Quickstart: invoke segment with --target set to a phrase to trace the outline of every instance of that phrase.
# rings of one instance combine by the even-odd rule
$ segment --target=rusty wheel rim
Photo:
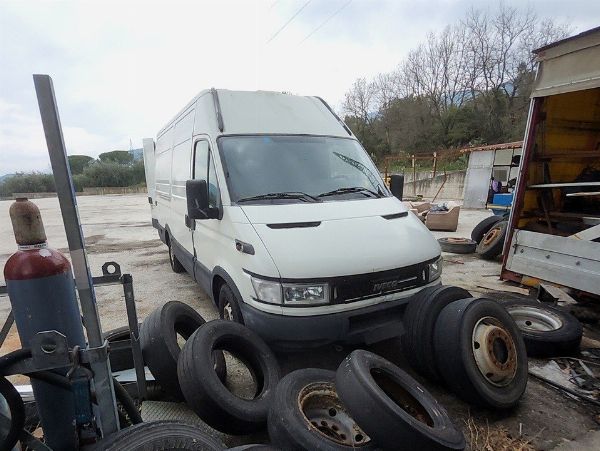
[[[500,228],[492,228],[484,237],[483,241],[484,245],[488,245],[494,241],[498,236],[500,233]]]
[[[517,368],[517,353],[514,341],[510,334],[496,318],[490,317],[484,317],[477,322],[473,330],[472,339],[472,350],[477,368],[486,380],[493,385],[502,387],[511,383],[515,376]]]
[[[471,242],[471,240],[464,238],[457,238],[450,237],[446,238],[446,240],[447,243],[459,244],[467,244]]]
[[[300,392],[298,398],[298,407],[310,429],[329,440],[341,445],[352,447],[363,446],[371,441],[342,405],[338,397],[333,383],[321,382],[315,382],[304,387]]]

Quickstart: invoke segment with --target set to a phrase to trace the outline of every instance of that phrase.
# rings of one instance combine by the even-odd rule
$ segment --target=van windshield
[[[333,201],[355,199],[363,199],[388,196],[388,193],[376,168],[358,142],[353,139],[309,136],[240,136],[220,137],[218,141],[222,156],[232,202],[246,203],[261,203],[267,201],[277,203]]]

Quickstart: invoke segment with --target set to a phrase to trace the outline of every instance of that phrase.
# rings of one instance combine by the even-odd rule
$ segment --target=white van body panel
[[[398,213],[404,213],[408,211],[406,207],[394,197],[387,197],[376,199],[350,200],[318,203],[273,205],[245,205],[241,207],[251,223],[256,224],[270,224],[336,220],[386,215]]]
[[[147,188],[149,198],[154,199],[155,195],[155,145],[154,140],[150,138],[145,138],[147,139],[143,139],[143,153],[144,161],[145,177]]]
[[[394,219],[386,219],[379,215],[355,217],[322,221],[320,225],[315,227],[280,229],[274,230],[263,224],[255,224],[255,229],[269,251],[283,278],[308,278],[331,277],[381,271],[408,266],[420,262],[436,258],[441,252],[438,244],[435,240],[423,243],[419,241],[415,242],[414,237],[424,233],[424,225],[414,214]],[[374,200],[363,203],[377,202]]]

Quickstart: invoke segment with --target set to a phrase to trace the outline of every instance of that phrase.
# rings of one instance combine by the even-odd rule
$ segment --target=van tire
[[[269,409],[274,398],[275,390],[280,378],[280,368],[274,353],[259,336],[241,324],[224,320],[215,320],[207,323],[192,334],[182,349],[177,366],[177,371],[182,392],[188,405],[205,423],[221,432],[237,435],[243,435],[259,430],[265,426]],[[212,355],[217,350],[227,351],[244,362],[254,377],[258,390],[253,399],[243,399],[232,393],[218,377],[211,367]]]
[[[156,309],[144,320],[140,329],[140,339],[144,361],[159,384],[167,393],[177,399],[184,398],[179,385],[177,373],[177,362],[181,351],[177,339],[178,334],[187,340],[195,331],[206,323],[204,319],[191,306],[177,301],[171,301]],[[222,352],[216,351],[213,356],[213,364],[208,367],[216,373],[219,380],[225,381],[226,375],[226,364]]]
[[[438,318],[434,335],[434,342],[436,362],[447,386],[459,397],[469,403],[494,409],[509,409],[517,404],[525,392],[528,376],[528,362],[525,344],[518,326],[501,304],[491,299],[481,298],[468,298],[451,303],[443,309]]]
[[[502,254],[505,240],[507,232],[508,222],[503,220],[498,222],[492,226],[479,243],[476,250],[481,258],[489,260],[493,260],[497,257]]]
[[[170,238],[168,241],[168,252],[170,265],[173,272],[177,273],[181,273],[185,271],[185,269],[182,264],[181,264],[177,258],[174,253],[173,247]]]
[[[337,391],[342,402],[356,421],[375,443],[385,450],[399,449],[400,444],[407,444],[406,449],[423,450],[462,450],[466,446],[463,434],[452,422],[447,412],[428,391],[409,375],[391,362],[371,352],[363,350],[355,350],[341,363],[336,372],[335,382]]]
[[[237,297],[227,283],[223,283],[219,291],[218,307],[220,319],[232,321],[243,325],[244,323],[242,314]]]
[[[468,291],[459,287],[449,285],[447,286],[428,287],[422,290],[411,299],[406,309],[404,317],[404,324],[406,331],[401,340],[403,351],[405,356],[412,368],[422,375],[433,381],[440,381],[442,377],[435,361],[433,340],[436,321],[441,311],[449,304],[458,300],[471,297]]]
[[[476,225],[473,229],[471,233],[471,239],[479,244],[487,232],[497,223],[504,219],[502,215],[494,215],[484,219]]]
[[[184,451],[217,451],[226,449],[221,443],[196,426],[173,421],[155,421],[143,423],[122,429],[93,445],[91,449],[95,451],[146,451],[172,449]]]
[[[335,388],[335,372],[322,369],[308,368],[293,371],[285,376],[277,386],[274,399],[269,411],[268,422],[268,431],[271,441],[282,449],[295,451],[308,450],[331,451],[374,450],[378,448],[353,419],[338,397]],[[360,440],[356,440],[357,435]]]

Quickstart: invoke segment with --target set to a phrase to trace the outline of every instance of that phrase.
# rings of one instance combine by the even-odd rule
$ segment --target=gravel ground
[[[141,320],[156,307],[172,300],[185,302],[196,308],[206,320],[217,318],[217,311],[208,297],[187,274],[175,274],[170,270],[166,248],[160,241],[150,222],[150,211],[145,195],[115,195],[111,196],[83,196],[78,199],[80,215],[86,241],[90,266],[94,275],[101,275],[101,265],[107,261],[117,261],[123,273],[132,273],[138,314]],[[578,438],[588,431],[600,429],[594,419],[595,414],[584,405],[568,398],[530,378],[525,398],[514,411],[502,413],[470,407],[438,386],[425,383],[447,409],[456,423],[463,426],[468,418],[472,417],[481,424],[505,428],[514,437],[518,437],[520,431],[537,449],[550,449],[558,444]],[[508,285],[498,280],[500,262],[483,261],[472,255],[445,254],[443,283],[462,286],[476,295],[483,295],[490,287],[501,290]],[[317,350],[279,355],[284,372],[303,367],[317,367],[335,369],[352,348],[332,345]],[[126,325],[126,314],[121,286],[100,287],[96,290],[98,305],[104,330]],[[50,246],[69,253],[56,197],[34,200],[41,210]],[[5,262],[16,249],[8,213],[11,201],[0,201],[0,267],[4,267]],[[435,237],[452,236],[469,237],[473,226],[491,213],[481,210],[462,210],[460,224],[456,233],[434,232]],[[410,371],[400,351],[398,340],[391,340],[371,347],[371,349]],[[234,363],[228,370],[229,382],[242,391],[249,381],[245,369]],[[2,353],[21,347],[14,328],[2,348]],[[229,445],[266,438],[260,434],[254,437],[234,438],[221,436]],[[10,309],[8,298],[0,298],[0,321],[4,321]],[[4,284],[3,274],[0,274],[0,283]]]

